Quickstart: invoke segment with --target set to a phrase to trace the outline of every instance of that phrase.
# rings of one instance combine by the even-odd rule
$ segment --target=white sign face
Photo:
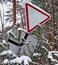
[[[35,5],[28,3],[26,3],[26,18],[27,30],[29,32],[33,31],[34,29],[38,27],[38,24],[41,25],[48,21],[51,17],[49,14],[40,8],[35,6]]]
[[[29,19],[29,28],[32,29],[33,27],[41,22],[47,18],[48,17],[39,12],[30,7],[28,7]]]

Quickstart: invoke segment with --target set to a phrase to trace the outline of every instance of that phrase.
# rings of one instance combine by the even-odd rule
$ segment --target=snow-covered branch
[[[12,64],[12,63],[15,64],[15,63],[18,64],[22,64],[23,63],[25,65],[29,65],[29,61],[31,64],[32,61],[30,57],[23,55],[19,57],[15,57],[17,58],[10,60],[6,59],[2,62],[5,64],[9,63]]]
[[[10,55],[14,55],[12,56],[17,57],[11,50],[7,50],[2,52],[1,51],[0,56],[3,55],[8,55],[6,54]]]

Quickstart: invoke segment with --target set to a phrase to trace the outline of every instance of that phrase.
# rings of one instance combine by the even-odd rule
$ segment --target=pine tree
[[[57,50],[57,46],[58,46],[57,44],[57,30],[58,30],[57,28],[57,24],[56,23],[57,23],[57,18],[55,18],[57,15],[54,15],[56,13],[57,10],[56,9],[57,9],[57,6],[58,6],[57,3],[58,1],[57,0],[55,1],[55,0],[49,0],[48,2],[47,0],[36,0],[36,1],[35,0],[32,0],[32,3],[35,4],[37,6],[41,7],[42,8],[46,11],[50,13],[52,17],[51,19],[52,19],[42,26],[37,28],[37,30],[35,31],[35,34],[38,38],[39,39],[39,42],[37,47],[36,49],[38,53],[41,53],[44,57],[43,57],[41,59],[43,59],[44,58],[44,60],[43,60],[44,63],[46,61],[48,63],[48,65],[54,64],[55,62],[53,62],[50,59],[49,60],[47,56],[49,52],[47,52],[47,50],[49,51]],[[54,55],[52,55],[52,53],[51,54],[52,56],[54,56],[53,58],[55,58],[55,56]],[[47,40],[44,42],[44,40],[43,39]],[[48,43],[47,45],[46,43]],[[41,32],[39,33],[39,32]],[[43,36],[43,35],[45,35]],[[42,38],[42,37],[44,37]],[[47,48],[45,49],[45,48]],[[46,50],[46,49],[48,49]],[[43,53],[43,54],[42,54]],[[56,57],[57,58],[57,57]],[[42,60],[41,61],[42,61]]]

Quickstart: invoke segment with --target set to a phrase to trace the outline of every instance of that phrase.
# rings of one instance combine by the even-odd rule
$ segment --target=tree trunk
[[[16,0],[13,0],[13,27],[16,23]]]

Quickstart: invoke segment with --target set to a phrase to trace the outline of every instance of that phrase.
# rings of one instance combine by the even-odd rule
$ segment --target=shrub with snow
[[[27,56],[23,55],[20,57],[16,57],[15,59],[11,60],[11,63],[15,63],[22,64],[23,63],[25,65],[29,65],[29,62],[32,62],[31,58]],[[18,62],[18,60],[19,60],[19,61]]]

